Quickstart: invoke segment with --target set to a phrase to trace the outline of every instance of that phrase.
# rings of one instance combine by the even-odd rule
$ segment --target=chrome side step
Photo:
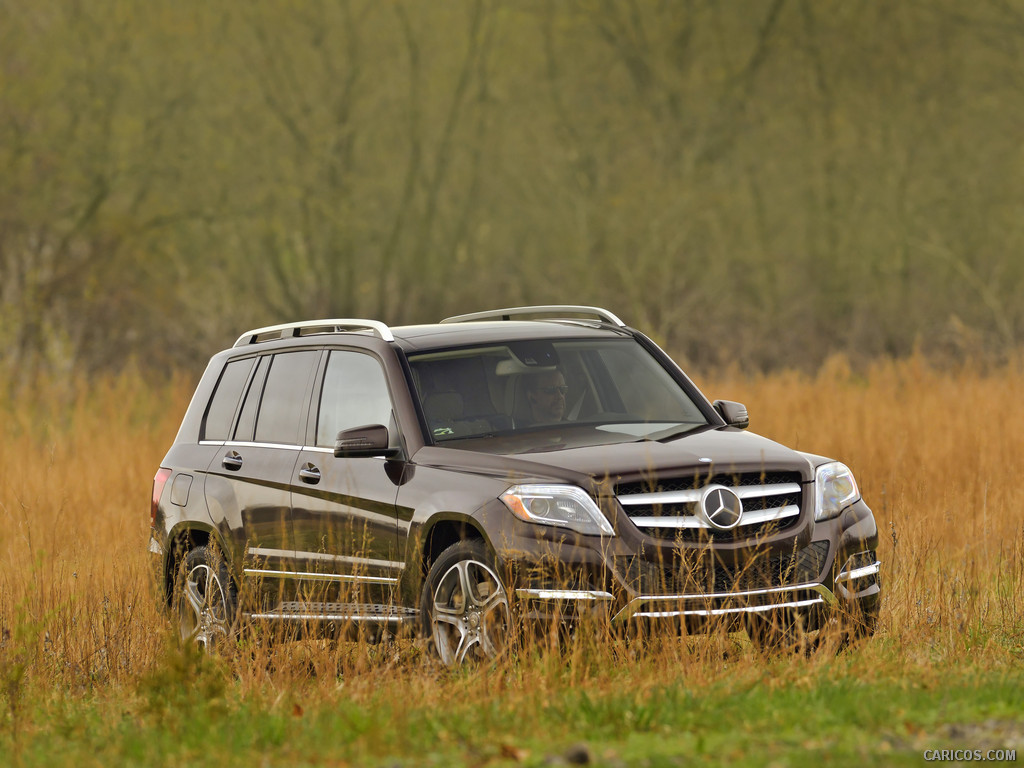
[[[353,574],[340,574],[330,573],[286,571],[266,569],[245,568],[243,573],[247,576],[265,579],[269,578],[292,579],[306,581],[355,582],[371,584],[394,584],[398,582],[397,577]]]
[[[245,614],[249,620],[332,622],[356,622],[398,624],[415,619],[419,614],[419,610],[392,605],[347,603],[302,602],[291,601],[281,603],[278,608],[267,612]]]
[[[522,600],[559,601],[581,601],[588,602],[613,600],[614,596],[610,592],[596,590],[548,589],[526,588],[516,589],[516,597]]]

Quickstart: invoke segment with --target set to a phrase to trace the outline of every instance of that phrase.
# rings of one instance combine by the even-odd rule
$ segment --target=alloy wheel
[[[179,626],[182,639],[193,642],[203,650],[210,650],[213,645],[227,637],[228,625],[227,598],[219,577],[208,564],[199,564],[191,568],[184,577],[182,593],[179,603]]]
[[[433,639],[439,656],[446,666],[453,667],[463,664],[467,659],[480,660],[493,659],[503,649],[510,626],[510,615],[507,595],[497,576],[489,566],[477,560],[465,559],[454,563],[442,576],[433,594],[431,619]]]

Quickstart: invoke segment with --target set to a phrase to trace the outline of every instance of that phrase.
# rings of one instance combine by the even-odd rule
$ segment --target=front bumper
[[[544,560],[559,563],[558,575],[536,561],[525,567],[520,559],[518,572],[535,577],[517,580],[514,590],[525,618],[571,620],[584,617],[603,618],[615,624],[667,621],[685,625],[688,631],[698,631],[712,624],[736,627],[745,616],[789,612],[804,617],[803,625],[811,630],[838,616],[877,616],[880,600],[880,562],[876,557],[877,531],[871,512],[861,500],[839,518],[815,524],[806,531],[802,546],[795,541],[790,550],[761,550],[760,569],[719,561],[714,547],[704,552],[723,567],[705,568],[696,578],[663,550],[659,553],[624,555],[622,537],[599,554],[571,546]]]
[[[735,617],[747,614],[766,614],[774,611],[795,609],[810,612],[842,609],[850,601],[870,601],[879,594],[878,579],[881,563],[877,561],[842,575],[841,589],[845,594],[839,597],[823,583],[811,583],[716,593],[698,593],[674,595],[638,595],[615,611],[615,596],[607,591],[585,590],[520,588],[515,594],[532,615],[560,615],[603,612],[614,623],[623,623],[633,619],[667,619],[678,618],[707,620],[716,617]]]

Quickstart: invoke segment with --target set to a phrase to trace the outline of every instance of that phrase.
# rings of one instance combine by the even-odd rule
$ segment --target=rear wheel
[[[511,617],[508,596],[498,576],[494,560],[484,543],[478,540],[465,540],[447,547],[433,564],[426,579],[421,600],[421,614],[424,619],[424,630],[431,640],[434,652],[446,666],[454,668],[470,661],[485,661],[495,658],[503,651],[511,632]]]
[[[185,556],[177,575],[174,593],[174,608],[180,637],[184,643],[193,643],[202,650],[209,651],[223,644],[234,632],[237,603],[236,593],[225,562],[218,550],[209,546],[201,546],[189,551]]]

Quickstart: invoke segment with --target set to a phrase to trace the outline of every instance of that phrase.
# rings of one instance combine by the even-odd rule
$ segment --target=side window
[[[237,423],[234,434],[234,440],[245,442],[253,441],[257,411],[258,411],[271,356],[267,355],[259,357],[256,370],[251,379],[249,386]]]
[[[318,417],[316,442],[318,446],[330,447],[334,445],[338,432],[349,428],[374,424],[391,425],[392,406],[384,373],[379,361],[371,355],[357,352],[331,351],[322,389]]]
[[[254,438],[256,442],[288,444],[296,444],[305,425],[305,396],[312,371],[319,359],[320,352],[311,350],[276,354],[271,360],[260,404]]]
[[[231,361],[225,367],[209,404],[204,419],[201,440],[222,441],[227,439],[234,414],[254,361],[251,357],[247,359]]]

